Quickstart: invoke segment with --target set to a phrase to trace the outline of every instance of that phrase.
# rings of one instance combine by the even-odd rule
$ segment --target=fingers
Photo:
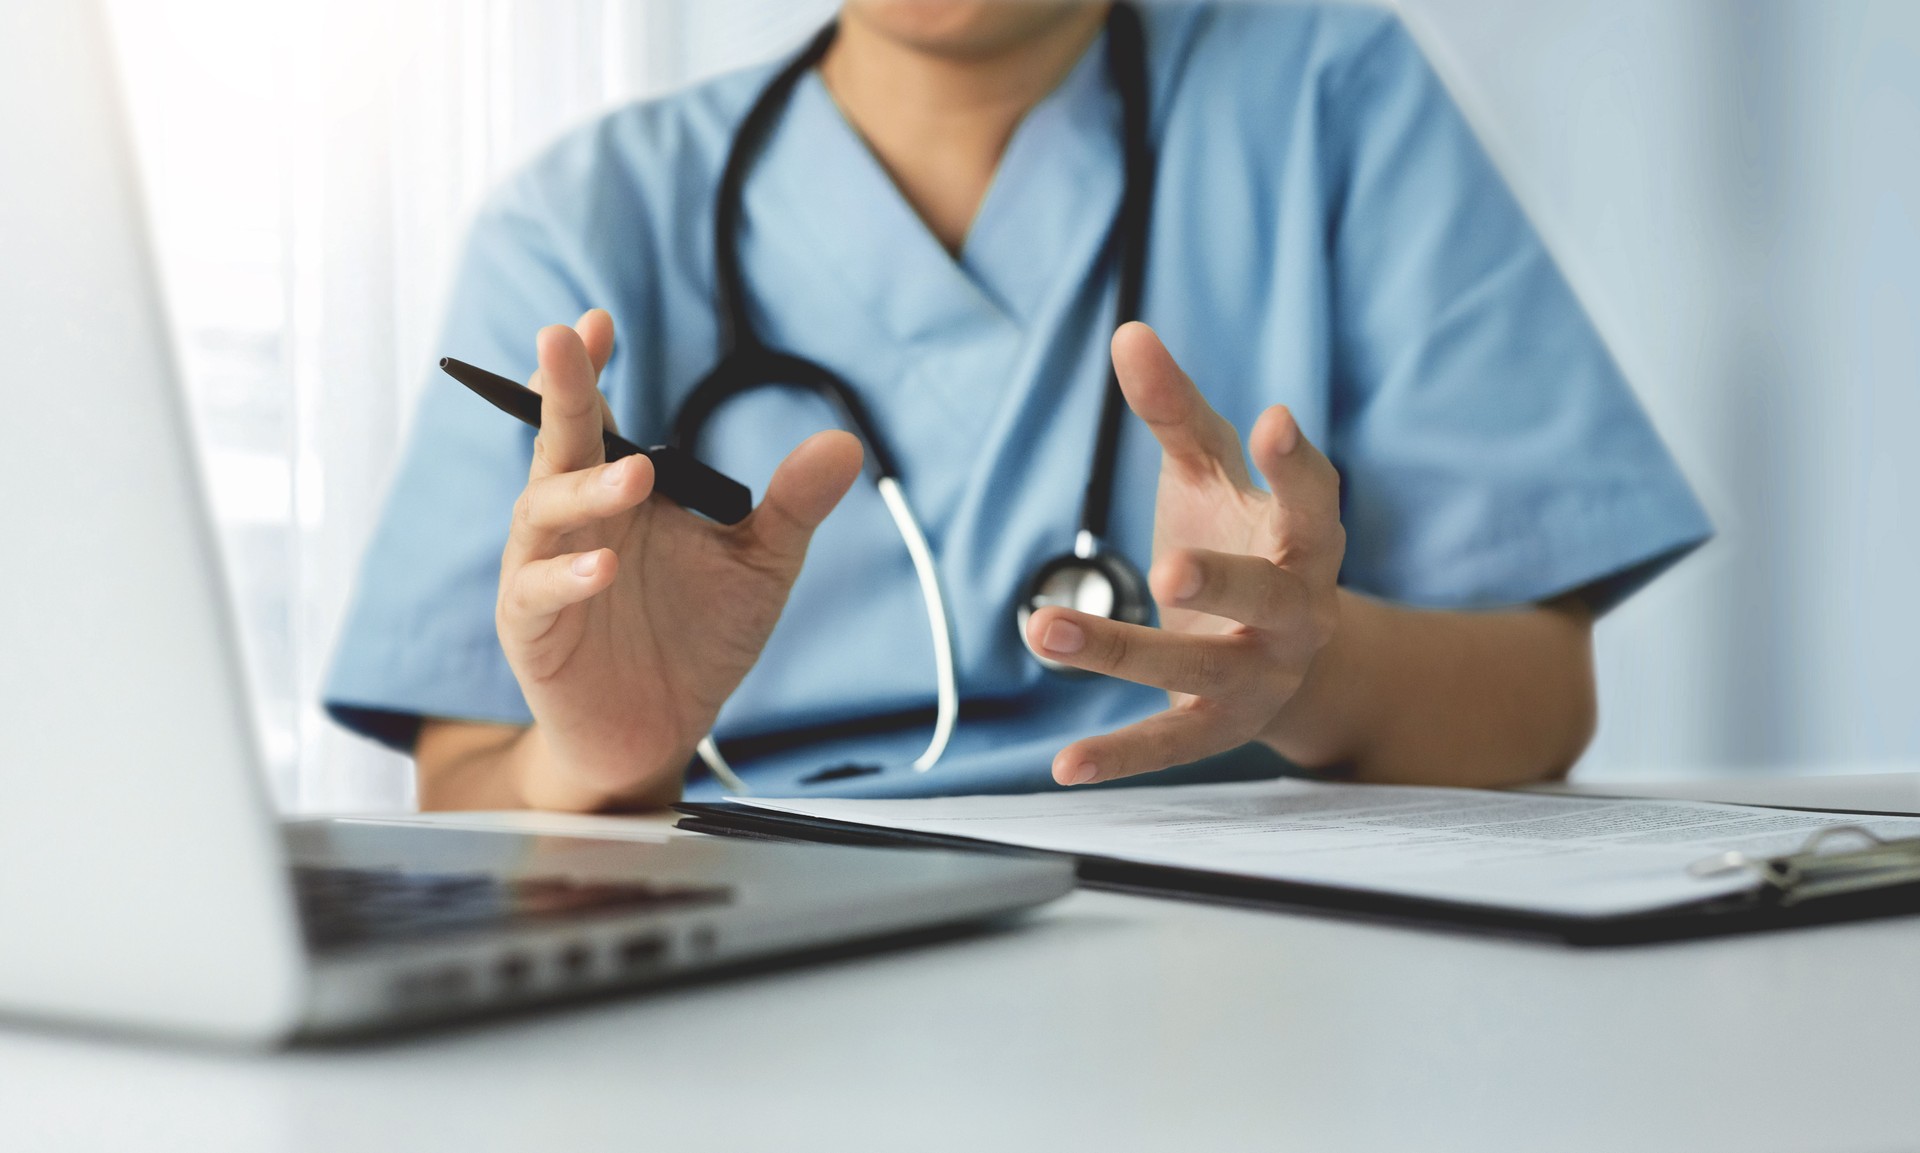
[[[601,309],[590,309],[573,326],[585,348],[597,381],[609,362],[615,346],[615,331],[610,314]],[[602,424],[607,431],[617,430],[617,426],[611,407],[606,398],[596,387]],[[544,379],[537,372],[535,379],[530,383],[534,391],[543,391]]]
[[[1070,666],[1164,689],[1170,692],[1206,697],[1253,692],[1272,679],[1258,640],[1248,635],[1192,634],[1118,622],[1057,607],[1047,607],[1035,612],[1028,625],[1027,640],[1037,654]]]
[[[1334,466],[1303,434],[1288,407],[1276,405],[1266,410],[1256,422],[1249,438],[1249,450],[1276,503],[1280,534],[1290,552],[1331,556],[1336,562],[1345,549],[1333,538],[1340,526],[1340,478]]]
[[[1088,784],[1156,771],[1213,756],[1246,743],[1234,727],[1223,725],[1212,709],[1203,703],[1170,709],[1111,733],[1073,743],[1056,755],[1051,769],[1055,780],[1062,785]]]
[[[604,393],[600,393],[596,390],[599,400],[602,426],[605,431],[618,432],[618,426],[610,405]]]
[[[537,437],[531,476],[535,478],[569,472],[603,463],[605,458],[602,436],[602,399],[597,388],[598,368],[580,332],[560,324],[542,329],[536,339],[539,368],[529,386],[542,395],[541,430]],[[610,350],[611,330],[609,322],[606,333],[606,347]]]
[[[610,314],[602,309],[589,309],[576,323],[574,327],[586,350],[596,378],[603,372],[613,352],[615,340],[615,330]]]
[[[1309,603],[1309,590],[1301,577],[1263,557],[1224,553],[1201,549],[1174,549],[1162,555],[1155,563],[1148,581],[1158,603],[1164,608],[1180,608],[1219,617],[1255,629],[1284,630]]]
[[[638,506],[652,494],[655,475],[651,460],[639,454],[592,468],[532,479],[517,502],[508,545],[507,560],[510,565],[550,551],[558,538]]]
[[[502,640],[508,644],[533,642],[545,634],[560,611],[591,598],[611,585],[618,571],[618,556],[612,550],[604,548],[581,553],[563,555],[527,563],[517,568],[502,582],[496,623]]]
[[[1153,330],[1141,322],[1128,322],[1115,332],[1110,347],[1116,374],[1128,405],[1148,426],[1160,444],[1168,463],[1191,474],[1224,473],[1227,478],[1243,486],[1250,482],[1237,432],[1229,422],[1212,409],[1189,377],[1180,368]]]
[[[586,348],[597,379],[604,372],[614,350],[615,332],[610,314],[601,309],[591,309],[583,315],[574,327]],[[609,431],[617,431],[617,424],[605,394],[596,388],[603,427]]]
[[[1276,405],[1267,409],[1256,422],[1249,440],[1249,447],[1254,463],[1276,495],[1300,486],[1309,486],[1317,493],[1337,497],[1338,475],[1333,465],[1301,431],[1289,408],[1283,405]]]
[[[838,503],[860,473],[862,452],[858,439],[845,432],[834,430],[816,434],[799,445],[775,470],[762,501],[743,525],[751,540],[775,556],[795,561],[802,557],[814,531]]]

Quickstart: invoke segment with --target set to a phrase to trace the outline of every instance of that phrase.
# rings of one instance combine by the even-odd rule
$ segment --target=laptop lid
[[[266,1041],[291,1031],[303,999],[304,964],[275,829],[267,808],[246,692],[157,292],[103,14],[94,2],[7,0],[0,13],[0,271],[0,346],[8,379],[0,398],[9,427],[0,462],[0,793],[0,1011]]]

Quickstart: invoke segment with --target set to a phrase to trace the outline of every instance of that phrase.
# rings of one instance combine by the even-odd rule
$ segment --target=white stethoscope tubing
[[[928,746],[910,765],[915,772],[927,772],[942,758],[956,725],[959,704],[952,627],[932,551],[895,477],[883,475],[875,484],[910,556],[919,583],[928,618],[936,665],[936,721]],[[697,744],[695,752],[729,793],[745,795],[752,791],[724,759],[710,733]]]
[[[930,547],[907,502],[897,480],[891,476],[881,478],[876,486],[895,522],[915,568],[928,617],[935,658],[937,703],[935,729],[927,747],[911,766],[916,772],[926,772],[936,764],[946,749],[957,720],[958,706],[957,680],[951,622]]]

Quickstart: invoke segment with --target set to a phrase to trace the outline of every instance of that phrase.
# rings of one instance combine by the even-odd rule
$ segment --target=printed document
[[[1763,857],[1798,851],[1815,829],[1858,823],[1884,838],[1920,837],[1920,817],[1867,817],[1683,801],[1585,798],[1467,789],[1348,784],[1282,779],[1261,782],[896,800],[737,797],[745,805],[854,824],[943,835],[1136,862],[1542,913],[1601,916],[1652,910],[1751,888],[1751,875],[1695,876],[1688,866],[1729,849]]]

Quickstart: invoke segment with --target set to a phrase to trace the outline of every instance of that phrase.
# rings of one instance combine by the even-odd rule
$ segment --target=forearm
[[[1305,682],[1269,731],[1268,744],[1306,767],[1348,769],[1361,780],[1418,784],[1503,785],[1562,774],[1574,763],[1592,735],[1596,713],[1589,612],[1577,602],[1490,612],[1421,611],[1392,605],[1341,590],[1340,621],[1332,641],[1317,656]]]
[[[657,809],[678,799],[682,782],[676,766],[646,775],[647,785],[622,792],[598,789],[563,770],[537,725],[515,726],[428,718],[423,724],[415,749],[419,807],[423,810],[502,810],[527,808],[579,812]]]

